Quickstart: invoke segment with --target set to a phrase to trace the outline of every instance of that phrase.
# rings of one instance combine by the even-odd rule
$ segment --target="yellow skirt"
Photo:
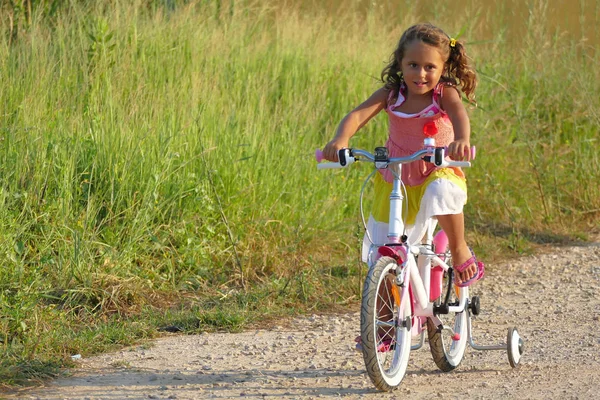
[[[466,202],[467,185],[465,179],[456,175],[452,169],[446,168],[436,170],[426,178],[424,182],[417,186],[406,186],[406,196],[403,202],[403,207],[405,211],[408,205],[408,213],[404,217],[405,224],[410,225],[414,224],[423,200],[427,202],[431,201],[435,203],[434,211],[439,212],[437,215],[456,214],[462,212],[462,207]],[[392,190],[392,184],[385,181],[379,172],[374,179],[374,200],[372,212],[373,218],[379,222],[388,222],[389,216],[389,197]],[[427,188],[435,181],[442,179],[452,184],[442,189],[442,193],[437,192],[434,198],[424,198]],[[461,209],[457,210],[457,204],[461,204]]]
[[[416,243],[422,239],[428,227],[428,220],[438,215],[460,214],[467,200],[467,187],[465,179],[454,174],[451,169],[440,169],[433,172],[420,186],[406,186],[406,196],[403,202],[405,229],[410,243]],[[377,246],[387,243],[389,212],[389,198],[392,188],[392,184],[385,181],[380,173],[375,175],[374,182],[375,195],[372,212],[367,223],[367,231],[363,239],[362,258],[364,262],[374,262],[372,250],[373,245]]]

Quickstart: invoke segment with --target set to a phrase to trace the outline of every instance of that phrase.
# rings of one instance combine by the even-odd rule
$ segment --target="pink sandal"
[[[459,287],[467,287],[483,278],[485,273],[485,267],[484,263],[477,261],[477,260],[472,250],[470,249],[472,257],[460,265],[456,266],[453,266],[454,270],[461,273],[468,267],[472,264],[476,264],[477,268],[477,272],[469,279],[461,283],[456,283],[456,275],[454,275],[454,284]]]

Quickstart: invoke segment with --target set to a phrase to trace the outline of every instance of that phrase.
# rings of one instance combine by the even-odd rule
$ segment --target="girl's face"
[[[418,40],[414,40],[406,45],[401,63],[401,69],[406,86],[409,94],[424,95],[432,91],[438,83],[444,71],[445,63],[439,50]]]

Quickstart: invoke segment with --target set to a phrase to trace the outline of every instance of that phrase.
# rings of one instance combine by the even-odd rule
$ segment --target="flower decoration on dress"
[[[430,121],[423,126],[423,134],[427,137],[431,137],[435,136],[438,132],[438,129],[435,123],[436,122]]]

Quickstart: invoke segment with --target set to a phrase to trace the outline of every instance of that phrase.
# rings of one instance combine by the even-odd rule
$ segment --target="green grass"
[[[311,154],[330,139],[340,118],[378,87],[377,78],[403,30],[415,21],[429,20],[454,33],[466,28],[464,36],[479,73],[478,108],[469,110],[479,157],[469,172],[468,236],[476,250],[490,261],[532,251],[538,243],[585,239],[588,231],[597,231],[600,206],[598,139],[600,77],[597,44],[548,23],[547,1],[531,1],[516,22],[507,8],[485,9],[468,1],[458,10],[402,4],[395,8],[349,2],[340,15],[335,1],[318,8],[306,2],[283,8],[258,2],[175,1],[66,3],[56,8],[33,0],[33,14],[12,10],[15,24],[11,29],[4,17],[0,22],[0,106],[0,383],[10,385],[55,375],[74,353],[86,356],[157,336],[159,327],[174,325],[190,333],[213,329],[237,330],[259,321],[271,321],[300,312],[327,310],[356,302],[364,269],[357,263],[360,238],[357,194],[367,170],[317,171]],[[385,143],[387,119],[381,114],[351,144],[369,148]],[[598,9],[586,15],[588,26],[598,26]],[[529,27],[517,37],[510,35],[510,26]]]

